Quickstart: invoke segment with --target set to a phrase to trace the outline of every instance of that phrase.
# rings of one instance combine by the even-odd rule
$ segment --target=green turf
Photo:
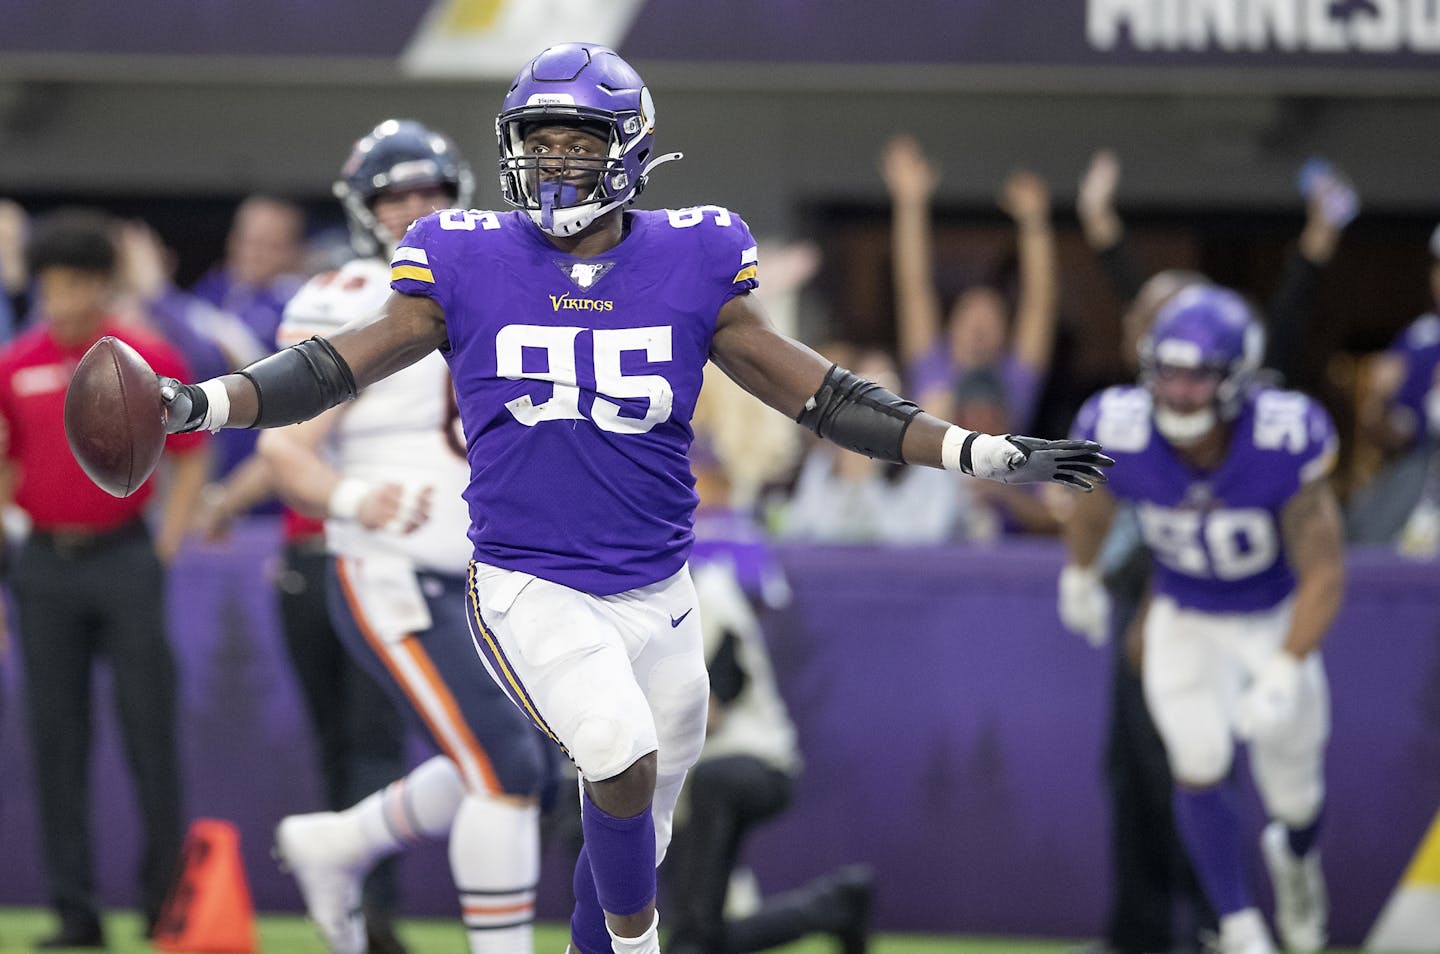
[[[1057,954],[1071,946],[1066,943],[885,934],[871,943],[871,954]],[[299,916],[265,915],[258,919],[259,951],[265,954],[328,954],[307,920]],[[467,954],[467,947],[459,921],[437,920],[401,920],[397,931],[414,954]],[[19,954],[30,951],[34,941],[51,933],[56,926],[50,914],[39,908],[0,908],[0,954]],[[139,937],[140,921],[134,913],[117,911],[106,914],[105,923],[109,954],[151,954],[153,948]],[[568,937],[568,926],[558,923],[543,923],[536,926],[536,954],[563,954]],[[784,954],[835,954],[837,947],[827,938],[814,938],[779,949]]]
[[[873,939],[869,954],[1060,954],[1072,948],[1076,942],[1026,940],[1020,939],[886,934]],[[308,922],[300,916],[264,915],[258,919],[259,954],[329,954]],[[398,933],[414,954],[467,954],[468,950],[458,920],[401,920]],[[47,911],[30,908],[0,908],[0,954],[21,954],[32,950],[31,944],[54,931],[55,923]],[[140,938],[140,919],[135,913],[117,911],[106,914],[105,923],[109,954],[152,954],[153,948]],[[563,954],[568,937],[568,925],[544,922],[536,927],[535,947],[537,954]],[[837,946],[827,938],[813,938],[778,949],[781,954],[835,954]],[[1332,949],[1330,954],[1357,954],[1350,950]]]

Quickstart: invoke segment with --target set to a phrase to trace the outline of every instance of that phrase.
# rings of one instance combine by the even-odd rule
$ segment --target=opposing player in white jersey
[[[1341,604],[1344,581],[1341,517],[1328,477],[1337,452],[1334,427],[1324,409],[1302,393],[1262,387],[1254,381],[1262,352],[1262,331],[1242,297],[1226,289],[1203,285],[1185,289],[1164,306],[1143,346],[1142,386],[1112,387],[1089,399],[1077,418],[1074,435],[1103,441],[1117,463],[1109,488],[1076,501],[1064,534],[1071,558],[1060,578],[1060,615],[1070,628],[1093,635],[1108,629],[1108,602],[1098,575],[1097,557],[1119,498],[1135,502],[1145,543],[1154,557],[1153,591],[1144,624],[1143,684],[1148,708],[1164,741],[1174,779],[1176,825],[1220,922],[1223,954],[1271,954],[1274,946],[1248,883],[1239,822],[1229,782],[1235,737],[1248,742],[1252,772],[1271,823],[1261,837],[1277,900],[1276,924],[1287,949],[1310,954],[1326,942],[1326,898],[1317,845],[1324,801],[1323,752],[1330,728],[1328,693],[1319,647]]]
[[[474,648],[465,618],[465,576],[471,555],[463,491],[469,478],[449,374],[443,358],[436,352],[369,388],[356,401],[302,424],[266,432],[259,443],[279,489],[294,505],[327,515],[326,542],[331,555],[330,614],[348,649],[415,717],[443,753],[345,812],[289,816],[277,828],[276,850],[296,876],[313,919],[336,954],[363,954],[366,938],[358,904],[361,881],[378,859],[419,838],[449,835],[450,862],[473,954],[529,954],[539,865],[538,794],[545,777],[544,740],[491,680]],[[395,239],[416,217],[469,200],[470,172],[448,139],[414,121],[388,120],[357,143],[336,186],[362,257],[311,281],[289,304],[279,333],[285,345],[379,314],[389,293],[388,255]]]
[[[657,953],[656,868],[667,847],[676,796],[703,743],[709,692],[693,588],[687,568],[696,498],[689,462],[690,422],[708,359],[766,403],[839,444],[886,460],[940,467],[1007,482],[1056,480],[1082,489],[1104,479],[1105,458],[1094,443],[978,434],[949,424],[776,332],[753,295],[759,267],[755,242],[741,217],[717,206],[655,211],[629,208],[656,165],[679,156],[654,154],[655,104],[639,75],[612,50],[591,44],[565,44],[545,50],[522,67],[497,117],[502,193],[516,211],[451,210],[424,217],[412,227],[392,257],[391,296],[380,318],[311,340],[238,372],[194,386],[163,378],[169,430],[279,425],[314,416],[439,348],[451,368],[467,445],[472,562],[468,617],[491,674],[525,713],[559,744],[580,770],[584,843],[575,867],[571,944],[583,954]]]

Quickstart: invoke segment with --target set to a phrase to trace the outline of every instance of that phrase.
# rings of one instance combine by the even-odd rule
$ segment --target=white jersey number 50
[[[1235,581],[1266,570],[1279,556],[1279,542],[1273,519],[1268,511],[1257,508],[1220,509],[1205,513],[1141,504],[1139,512],[1143,535],[1158,560],[1177,572],[1196,577]]]
[[[622,329],[600,329],[592,330],[595,391],[589,417],[601,430],[629,434],[643,434],[671,416],[674,397],[670,383],[660,375],[623,373],[620,360],[624,352],[642,352],[649,363],[672,361],[671,327],[663,326]],[[497,335],[497,375],[513,380],[538,380],[552,383],[552,395],[537,405],[528,394],[505,404],[519,423],[532,426],[543,421],[583,419],[578,381],[576,339],[584,328],[516,324],[503,327]],[[621,416],[621,405],[609,399],[646,399],[649,405],[643,418]],[[527,373],[523,370],[525,349],[544,351],[546,370]]]

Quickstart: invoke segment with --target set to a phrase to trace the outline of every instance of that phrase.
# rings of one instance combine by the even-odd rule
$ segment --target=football
[[[157,377],[143,357],[130,346],[110,335],[98,340],[81,359],[70,382],[64,402],[64,425],[71,452],[85,473],[100,487],[117,498],[129,496],[146,481],[157,465],[165,447],[165,414]]]

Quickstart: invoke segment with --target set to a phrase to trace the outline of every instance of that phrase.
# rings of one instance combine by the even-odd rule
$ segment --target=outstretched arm
[[[429,298],[392,293],[378,317],[350,324],[326,339],[317,338],[277,353],[236,372],[192,386],[164,377],[160,388],[167,407],[167,429],[172,432],[227,427],[275,427],[308,419],[352,397],[358,390],[415,362],[445,342],[444,314],[440,306]]]
[[[841,446],[881,459],[947,469],[1008,483],[1054,480],[1087,490],[1105,480],[1103,468],[1114,462],[1100,454],[1100,445],[1087,441],[1049,441],[1027,437],[986,435],[964,429],[928,414],[892,393],[829,363],[813,350],[775,331],[752,294],[735,295],[720,311],[710,357],[729,376],[757,398]]]

